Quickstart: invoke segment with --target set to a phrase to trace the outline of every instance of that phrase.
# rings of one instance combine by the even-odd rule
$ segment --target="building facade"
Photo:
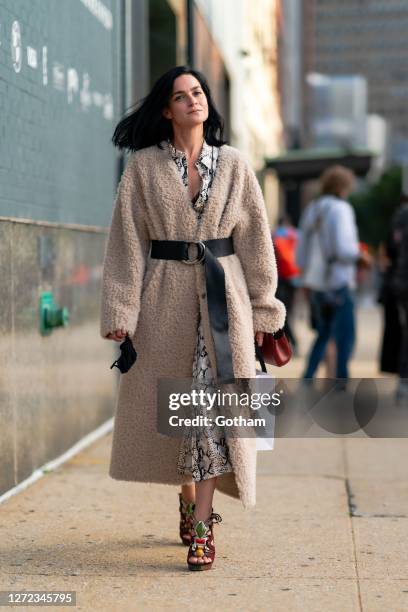
[[[278,74],[278,30],[280,26],[281,6],[279,0],[259,0],[255,3],[245,0],[197,0],[196,5],[206,21],[212,37],[221,52],[230,85],[230,143],[245,153],[256,171],[263,189],[270,223],[275,223],[278,214],[279,202],[278,184],[273,174],[264,172],[265,158],[277,154],[283,145],[283,130],[280,105]]]
[[[402,159],[408,155],[408,108],[406,102],[408,90],[405,65],[408,54],[408,39],[406,35],[408,24],[408,3],[403,0],[346,0],[340,3],[336,0],[305,0],[309,13],[305,23],[311,34],[305,47],[312,56],[313,71],[331,75],[340,75],[361,74],[368,80],[368,113],[383,116],[391,124],[391,154],[394,159]]]

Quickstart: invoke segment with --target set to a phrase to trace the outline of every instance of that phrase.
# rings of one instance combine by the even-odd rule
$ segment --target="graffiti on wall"
[[[41,70],[42,85],[46,87],[51,81],[51,86],[57,91],[65,94],[67,103],[71,105],[77,102],[83,112],[87,112],[93,107],[99,109],[104,119],[111,121],[114,115],[113,96],[111,92],[101,92],[92,88],[89,71],[78,72],[74,66],[67,66],[56,60],[52,62],[50,79],[49,74],[48,46],[44,45],[38,49],[28,42],[25,46],[21,23],[16,19],[11,24],[10,39],[10,63],[16,74],[21,73],[25,61],[27,68],[34,70]],[[100,0],[79,0],[107,30],[113,28],[112,14]],[[1,33],[1,23],[0,26],[0,46],[2,46]]]

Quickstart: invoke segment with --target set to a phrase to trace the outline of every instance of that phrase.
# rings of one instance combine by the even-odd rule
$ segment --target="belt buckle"
[[[196,258],[194,259],[182,259],[181,261],[185,264],[193,264],[200,263],[204,260],[205,256],[206,246],[203,241],[199,240],[200,241],[192,241],[188,242],[187,250],[187,254],[188,256],[188,251],[189,245],[194,244],[196,244],[198,248],[198,252]]]

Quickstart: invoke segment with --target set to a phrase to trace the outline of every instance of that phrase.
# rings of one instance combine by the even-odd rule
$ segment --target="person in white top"
[[[356,264],[367,256],[360,252],[358,233],[353,207],[346,200],[354,187],[355,179],[353,172],[345,167],[337,165],[327,168],[320,178],[321,195],[307,207],[301,217],[299,237],[297,249],[297,264],[302,269],[301,285],[312,290],[310,295],[317,333],[316,339],[311,349],[303,378],[313,378],[325,353],[328,342],[332,337],[336,344],[336,377],[340,379],[348,379],[348,362],[351,356],[355,340],[355,323],[352,291],[356,286]]]

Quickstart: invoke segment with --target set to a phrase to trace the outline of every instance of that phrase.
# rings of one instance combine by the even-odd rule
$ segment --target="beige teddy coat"
[[[156,426],[156,377],[191,378],[199,312],[202,318],[205,343],[214,369],[216,361],[208,314],[204,265],[187,265],[179,261],[153,259],[149,257],[151,239],[196,241],[233,236],[235,253],[218,259],[224,270],[234,377],[255,377],[254,335],[256,331],[274,332],[284,325],[286,307],[274,297],[277,285],[277,267],[262,192],[256,177],[245,156],[237,148],[227,145],[220,146],[216,172],[202,218],[198,220],[176,166],[168,151],[154,145],[131,153],[119,183],[105,252],[102,281],[100,334],[104,339],[109,332],[122,328],[128,330],[139,357],[128,373],[121,373],[115,415],[109,475],[114,479],[172,484],[192,483],[191,475],[178,475],[176,468],[181,439],[158,434]],[[233,471],[217,477],[216,489],[240,500],[245,508],[256,504],[256,439],[227,438]]]

